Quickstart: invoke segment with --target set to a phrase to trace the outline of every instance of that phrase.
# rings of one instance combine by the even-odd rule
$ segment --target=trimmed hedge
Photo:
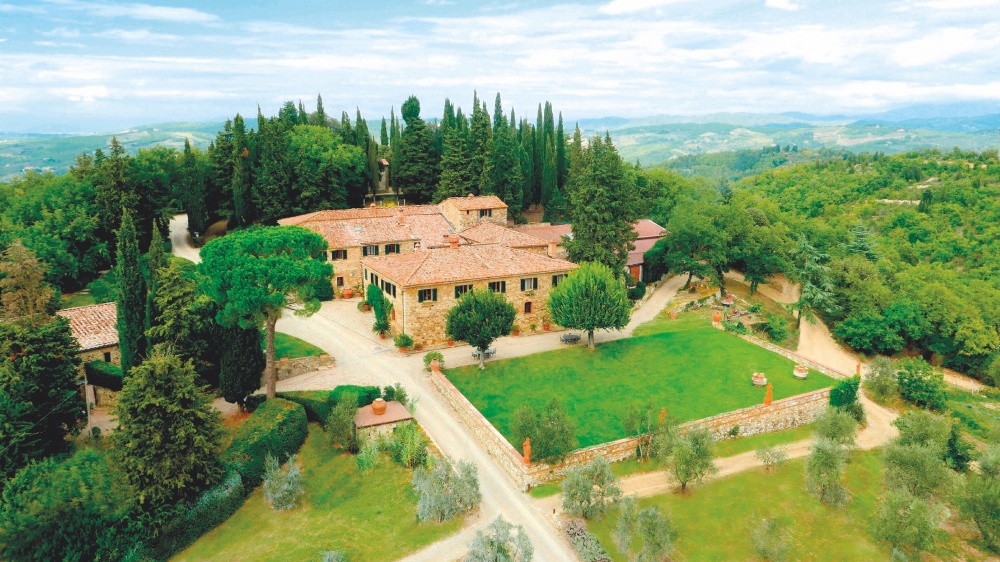
[[[231,469],[220,483],[208,489],[199,496],[181,517],[177,518],[163,529],[154,543],[148,546],[145,555],[156,560],[166,560],[191,545],[201,537],[228,519],[244,504],[249,492],[244,486],[240,473]]]
[[[308,432],[306,411],[302,405],[279,398],[265,401],[237,431],[230,446],[224,454],[224,460],[241,475],[244,486],[248,489],[256,488],[263,480],[265,455],[270,454],[283,462],[291,455],[296,453],[305,441]]]
[[[89,384],[102,387],[114,391],[121,391],[123,384],[123,374],[121,368],[117,366],[102,360],[95,360],[84,364],[85,373]]]
[[[278,397],[300,404],[304,407],[308,421],[325,425],[331,410],[339,401],[339,397],[345,392],[355,392],[358,396],[358,408],[371,404],[377,398],[382,395],[378,387],[370,386],[341,385],[332,390],[298,391],[279,393]]]

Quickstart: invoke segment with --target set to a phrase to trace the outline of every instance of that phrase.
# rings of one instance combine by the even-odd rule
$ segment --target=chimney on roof
[[[456,235],[452,235],[448,237],[449,244],[451,249],[457,249],[459,245],[459,237]]]
[[[469,198],[473,198],[475,196],[471,193],[470,193],[466,196]]]
[[[558,243],[554,241],[548,241],[548,249],[547,253],[549,257],[556,258],[558,253]]]
[[[396,216],[398,224],[399,225],[401,226],[405,224],[404,213],[402,207],[397,210]]]
[[[376,204],[377,203],[373,202],[368,206],[371,208],[376,208]]]

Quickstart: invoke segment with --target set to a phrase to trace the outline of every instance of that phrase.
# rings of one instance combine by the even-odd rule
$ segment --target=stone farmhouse
[[[72,333],[79,343],[80,347],[79,356],[83,363],[100,360],[120,366],[119,338],[117,328],[117,311],[115,302],[72,308],[57,311],[58,315],[68,319]]]
[[[368,208],[321,211],[280,220],[280,225],[298,225],[321,234],[328,243],[327,259],[334,265],[333,283],[337,294],[345,288],[363,290],[361,260],[366,257],[405,254],[448,246],[450,236],[464,230],[489,224],[499,228],[507,224],[507,206],[496,196],[471,196],[450,198],[437,205],[420,205],[393,207],[377,207],[373,205]],[[546,242],[534,240],[544,247]]]
[[[517,311],[516,324],[520,329],[547,327],[552,323],[546,308],[548,294],[576,265],[568,261],[530,250],[506,246],[498,243],[461,245],[458,235],[452,237],[448,248],[392,256],[368,257],[363,260],[366,285],[377,284],[393,305],[391,324],[394,332],[408,334],[418,343],[427,346],[437,346],[449,340],[445,332],[446,315],[461,295],[470,290],[491,290],[505,294]]]
[[[629,253],[626,265],[628,272],[636,281],[651,281],[644,278],[644,254],[654,246],[656,242],[667,235],[666,229],[651,220],[641,219],[632,226],[637,235],[634,249]],[[556,225],[544,223],[540,224],[518,226],[517,230],[524,234],[561,245],[564,237],[572,237],[572,226],[568,224]]]

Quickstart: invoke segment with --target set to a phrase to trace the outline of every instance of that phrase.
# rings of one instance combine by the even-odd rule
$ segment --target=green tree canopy
[[[446,333],[452,339],[465,341],[480,351],[480,368],[484,369],[485,350],[499,337],[508,335],[512,329],[516,314],[516,310],[503,294],[483,289],[474,289],[463,294],[456,305],[448,311],[446,319]]]
[[[220,324],[231,326],[237,323],[246,328],[263,326],[266,330],[266,353],[267,359],[265,379],[268,397],[273,398],[276,391],[275,354],[274,340],[275,326],[284,309],[296,306],[295,314],[308,317],[319,309],[320,303],[314,296],[313,289],[318,283],[329,280],[332,274],[332,266],[322,260],[328,245],[321,235],[298,226],[252,228],[232,233],[207,244],[201,253],[202,261],[198,268],[204,277],[202,287],[205,293],[221,307],[216,318]]]
[[[623,282],[608,266],[600,263],[584,262],[556,287],[550,291],[548,307],[554,321],[564,327],[586,331],[588,335],[588,347],[594,349],[594,331],[598,329],[622,329],[629,321],[632,305]]]
[[[134,366],[141,362],[146,352],[145,345],[147,287],[140,260],[140,252],[132,215],[125,210],[121,222],[121,227],[118,234],[116,269],[117,279],[115,298],[117,310],[117,326],[121,356],[122,373],[127,377]]]
[[[404,103],[401,109],[407,127],[401,132],[398,160],[398,169],[395,175],[395,185],[405,191],[411,201],[416,202],[431,201],[438,183],[439,167],[439,159],[434,150],[431,135],[427,125],[420,117],[420,103],[415,96],[411,96]]]
[[[163,354],[159,347],[150,358],[135,368],[123,387],[114,409],[120,425],[112,435],[112,458],[123,478],[132,489],[139,505],[150,508],[169,505],[194,497],[203,489],[214,483],[221,474],[221,467],[217,457],[222,437],[221,421],[208,396],[196,386],[194,366],[189,362],[183,363],[176,356]]]

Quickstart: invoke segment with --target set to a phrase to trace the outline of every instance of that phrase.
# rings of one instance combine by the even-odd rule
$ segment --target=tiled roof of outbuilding
[[[481,244],[498,244],[514,248],[523,248],[546,247],[549,241],[489,222],[485,222],[459,232],[460,236],[474,243]]]
[[[534,252],[502,246],[497,244],[471,245],[389,256],[364,258],[361,263],[382,277],[402,287],[413,286],[423,286],[519,276],[566,272],[577,267],[574,263]]]
[[[116,304],[113,302],[101,304],[71,308],[58,311],[57,314],[68,319],[73,336],[78,340],[81,351],[85,351],[118,345],[119,341],[117,326]]]

